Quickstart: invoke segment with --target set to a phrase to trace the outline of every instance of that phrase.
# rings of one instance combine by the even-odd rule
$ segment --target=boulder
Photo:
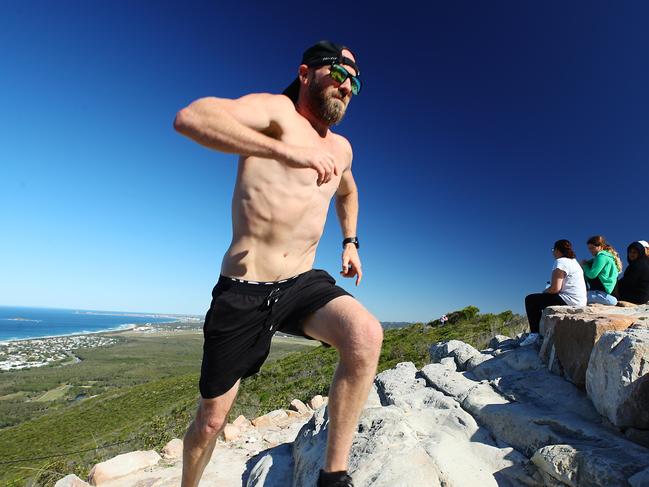
[[[649,330],[641,328],[604,333],[592,351],[586,377],[586,388],[589,396],[598,411],[605,416],[615,425],[621,428],[629,427],[649,430]]]
[[[450,340],[445,342],[441,342],[431,345],[429,352],[432,363],[439,363],[443,357],[453,357],[459,370],[467,370],[467,365],[471,359],[474,359],[473,366],[476,366],[475,361],[484,360],[482,354],[470,345],[458,340]]]
[[[275,410],[256,418],[251,421],[253,425],[258,428],[271,426],[275,425],[281,421],[288,418],[288,414],[284,410],[280,409],[281,410]]]
[[[502,353],[483,361],[470,371],[479,379],[491,379],[518,373],[524,371],[531,371],[543,368],[543,364],[540,359],[536,350],[532,347],[519,347],[509,350],[507,353]]]
[[[457,366],[453,357],[446,357],[441,359],[439,363],[443,365],[450,370],[455,371],[457,371]]]
[[[586,372],[591,353],[595,344],[603,334],[609,331],[624,330],[634,323],[634,316],[625,316],[621,314],[606,314],[602,311],[596,312],[589,308],[585,310],[581,307],[577,313],[572,307],[550,307],[544,310],[542,318],[542,332],[544,339],[540,353],[542,359],[552,371],[562,371],[565,377],[579,387],[585,388]],[[602,308],[592,308],[598,310]]]
[[[162,458],[169,460],[177,459],[182,458],[183,452],[183,440],[176,438],[169,441],[164,447],[161,452]]]
[[[290,409],[297,412],[301,414],[309,414],[311,411],[303,402],[298,399],[294,399],[290,404]]]
[[[323,396],[319,395],[315,395],[308,403],[309,407],[314,410],[316,410],[323,406],[325,403]]]
[[[54,487],[88,487],[91,485],[74,475],[75,474],[70,474],[57,481],[54,485]]]
[[[240,429],[244,429],[251,426],[251,422],[243,415],[240,415],[231,423],[235,426],[239,427]]]
[[[381,373],[376,376],[375,381],[376,388],[382,404],[394,404],[398,405],[404,398],[412,392],[426,387],[426,381],[423,379],[416,379],[417,369],[411,361],[398,364],[394,367]]]
[[[286,443],[265,451],[253,460],[254,465],[247,480],[246,487],[256,487],[291,486],[292,482],[294,465],[292,453],[292,444]]]
[[[553,478],[571,487],[577,487],[577,481],[578,467],[576,459],[577,454],[577,450],[569,445],[550,445],[539,449],[534,454],[531,459],[534,464],[541,470],[549,475]]]
[[[507,445],[496,445],[488,431],[483,428],[453,399],[431,387],[423,387],[413,364],[404,363],[376,377],[377,387],[386,402],[384,407],[366,408],[362,413],[350,453],[349,470],[354,479],[355,485],[379,487],[409,487],[453,485],[461,486],[536,485],[524,469],[527,459]],[[293,446],[295,470],[292,486],[316,485],[317,473],[324,461],[328,423],[327,411],[321,408],[302,429]],[[449,371],[442,364],[433,364],[441,371]]]
[[[489,348],[493,350],[503,349],[507,350],[515,348],[518,346],[518,340],[509,337],[504,335],[496,335],[490,340],[489,344]]]
[[[460,402],[464,399],[471,389],[479,384],[460,373],[450,370],[446,367],[440,364],[428,364],[421,369],[421,375],[426,380],[427,384]]]
[[[110,481],[133,473],[139,470],[156,465],[161,459],[160,455],[154,451],[135,451],[128,453],[122,454],[104,462],[99,463],[94,466],[90,472],[89,477],[90,484],[95,485],[100,485]]]
[[[222,435],[225,442],[230,442],[234,441],[238,439],[241,433],[240,429],[236,426],[232,424],[226,424],[226,426],[224,427]]]

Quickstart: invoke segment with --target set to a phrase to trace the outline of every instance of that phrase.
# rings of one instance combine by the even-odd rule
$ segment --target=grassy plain
[[[202,354],[202,333],[197,331],[145,333],[127,332],[116,334],[121,340],[113,346],[75,350],[81,362],[63,366],[53,366],[0,373],[0,485],[25,485],[28,478],[38,477],[36,485],[50,485],[60,471],[77,471],[85,478],[88,465],[124,451],[157,445],[172,423],[174,434],[179,435],[189,422],[198,400],[198,378]],[[297,339],[275,338],[268,364],[293,352],[313,348],[317,342]],[[58,457],[38,459],[68,452],[90,449],[115,443],[120,443],[108,448]]]

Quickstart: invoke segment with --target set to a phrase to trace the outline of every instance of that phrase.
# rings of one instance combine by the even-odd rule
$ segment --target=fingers
[[[352,269],[351,263],[350,263],[348,258],[344,258],[343,260],[342,269],[342,274],[345,275]]]
[[[329,182],[333,176],[338,174],[338,170],[335,164],[334,157],[329,153],[322,153],[321,158],[314,163],[314,168],[318,173],[318,177],[317,182],[318,186]]]
[[[360,265],[354,262],[344,260],[342,266],[343,270],[339,273],[344,277],[352,277],[355,275],[357,276],[355,284],[357,286],[359,285],[362,279],[362,271]]]

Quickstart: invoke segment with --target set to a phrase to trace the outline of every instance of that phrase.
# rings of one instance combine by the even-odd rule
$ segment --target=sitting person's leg
[[[520,346],[524,346],[533,345],[539,339],[539,327],[543,309],[549,306],[556,305],[564,305],[566,304],[562,298],[557,294],[545,293],[538,293],[526,296],[525,303],[528,320],[530,327],[530,333],[520,344]]]
[[[617,305],[618,301],[616,297],[612,295],[608,294],[604,291],[598,290],[590,290],[587,294],[587,304],[598,304],[614,306]]]
[[[558,294],[542,293],[537,293],[526,296],[525,301],[526,312],[529,324],[530,324],[530,332],[533,333],[538,334],[540,321],[542,314],[542,312],[546,307],[556,305],[564,305],[566,304],[562,298]]]

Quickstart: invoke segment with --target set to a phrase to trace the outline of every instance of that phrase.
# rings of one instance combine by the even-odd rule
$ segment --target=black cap
[[[342,55],[343,48],[351,52],[351,50],[345,46],[333,43],[329,41],[323,40],[310,47],[304,52],[301,63],[311,67],[317,67],[335,64],[345,64],[350,66],[356,70],[358,76],[360,75],[360,71],[356,63],[351,59]],[[297,103],[300,84],[298,76],[282,93],[287,96],[295,103]]]

